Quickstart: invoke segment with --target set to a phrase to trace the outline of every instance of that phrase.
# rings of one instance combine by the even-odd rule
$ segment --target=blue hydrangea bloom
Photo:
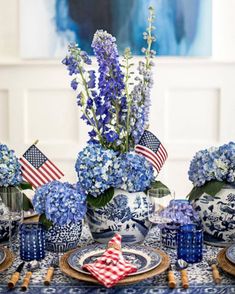
[[[80,186],[85,190],[87,194],[91,194],[92,196],[96,197],[102,193],[109,188],[113,186],[114,179],[114,175],[113,164],[116,160],[116,153],[112,150],[104,149],[101,145],[97,144],[93,144],[91,143],[78,154],[78,156],[75,167],[77,173],[78,179],[78,186]]]
[[[19,185],[22,181],[22,177],[21,168],[20,164],[13,150],[10,150],[6,145],[2,144],[0,144],[0,186],[5,186],[3,187],[11,186],[15,186]]]
[[[190,164],[190,167],[188,172],[189,178],[193,183],[193,185],[199,187],[212,180],[224,181],[232,184],[235,180],[235,142],[231,142],[218,147],[212,147],[208,149],[202,150],[196,153]]]
[[[76,223],[82,219],[86,213],[86,196],[84,192],[80,189],[76,189],[74,185],[70,184],[67,182],[63,183],[58,181],[53,181],[44,185],[37,189],[32,201],[36,212],[40,214],[45,213],[47,219],[51,221],[55,224],[61,225],[61,226],[72,223]]]
[[[154,180],[154,171],[152,165],[148,162],[144,156],[137,154],[133,152],[129,152],[120,155],[117,160],[114,164],[115,174],[115,180],[114,187],[119,188],[125,190],[129,192],[134,192],[145,191],[151,184]]]

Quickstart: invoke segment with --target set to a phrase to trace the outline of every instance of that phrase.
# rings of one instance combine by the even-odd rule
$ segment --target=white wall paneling
[[[158,177],[175,190],[178,198],[183,197],[188,193],[191,187],[187,174],[190,160],[196,151],[200,149],[234,140],[235,88],[234,90],[235,63],[215,62],[211,60],[183,59],[163,59],[159,58],[156,63],[154,88],[152,92],[152,104],[150,122],[150,128],[159,138],[168,150],[169,159]],[[53,160],[59,165],[66,175],[66,179],[74,182],[76,178],[74,170],[74,165],[77,154],[85,145],[87,138],[87,126],[79,119],[81,115],[76,104],[75,94],[69,87],[70,80],[64,68],[59,61],[50,62],[24,61],[0,65],[0,141],[9,144],[20,156],[34,140],[39,139],[39,147]]]
[[[6,90],[2,90],[0,89],[0,127],[0,137],[4,140],[9,140],[9,100],[8,91]]]

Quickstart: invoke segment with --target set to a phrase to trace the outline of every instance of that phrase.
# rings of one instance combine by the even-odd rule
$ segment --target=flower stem
[[[145,53],[146,59],[146,69],[149,69],[150,67],[150,63],[151,55],[150,53],[153,40],[152,32],[154,28],[153,26],[154,16],[154,11],[153,7],[150,6],[149,9],[149,14],[148,23],[149,25],[147,29],[148,36],[147,37],[147,41],[148,47]]]
[[[95,122],[95,126],[92,122],[84,107],[83,112],[84,114],[87,118],[90,123],[94,128],[97,134],[101,144],[103,145],[103,139],[98,127],[98,122],[96,117],[94,108],[91,108],[92,114]],[[87,84],[87,83],[83,74],[81,67],[78,65],[79,72],[82,79],[82,83],[85,89],[86,94],[89,99],[89,90]]]

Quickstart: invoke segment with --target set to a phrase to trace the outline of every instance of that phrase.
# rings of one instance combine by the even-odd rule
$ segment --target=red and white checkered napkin
[[[118,233],[108,242],[108,248],[101,257],[97,259],[95,263],[87,264],[83,265],[83,268],[87,270],[101,283],[106,287],[109,288],[115,285],[119,281],[125,277],[129,274],[137,271],[137,268],[125,260],[121,252],[121,237]]]

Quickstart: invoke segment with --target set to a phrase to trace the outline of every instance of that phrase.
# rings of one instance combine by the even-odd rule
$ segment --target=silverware
[[[17,268],[16,270],[12,275],[8,283],[8,287],[9,289],[13,289],[18,281],[20,276],[20,274],[24,267],[25,263],[26,262],[22,262]]]
[[[32,272],[39,268],[40,268],[40,263],[38,261],[34,260],[28,263],[27,264],[26,269],[27,267],[27,271],[24,277],[23,282],[21,286],[21,290],[24,291],[26,291],[28,288],[32,274]]]
[[[174,272],[173,272],[171,264],[170,265],[168,269],[168,284],[169,288],[173,289],[174,288],[176,287],[176,282]]]
[[[217,265],[217,260],[214,258],[208,258],[207,261],[208,265],[211,267],[213,279],[216,284],[220,284],[222,280],[222,279],[219,272]]]
[[[58,267],[59,263],[59,256],[55,257],[51,260],[51,262],[50,267],[49,267],[46,275],[44,281],[44,285],[49,286],[52,280],[54,273],[55,268]]]
[[[186,289],[189,287],[189,284],[187,272],[186,268],[188,267],[188,263],[184,260],[182,259],[178,259],[176,263],[176,268],[181,272],[181,276],[182,286],[185,290]]]

